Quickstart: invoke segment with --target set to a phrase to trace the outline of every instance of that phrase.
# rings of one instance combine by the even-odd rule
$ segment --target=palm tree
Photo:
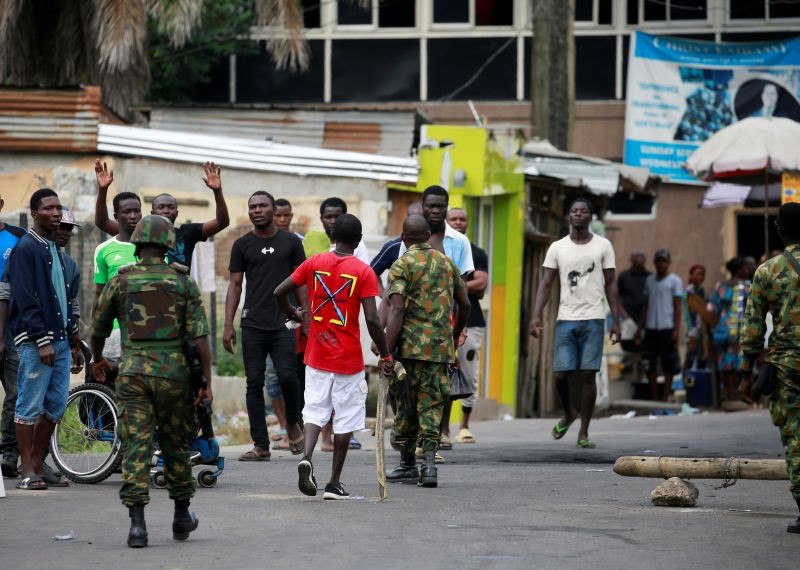
[[[57,0],[0,0],[0,81],[3,85],[54,87],[81,84],[100,84],[104,103],[122,116],[128,116],[131,105],[142,101],[150,83],[148,60],[148,24],[152,19],[160,33],[168,35],[171,46],[177,49],[186,44],[201,23],[204,3],[220,0]],[[274,31],[267,45],[277,66],[294,70],[307,68],[309,55],[303,32],[303,20],[300,0],[232,0],[253,11],[256,23]]]

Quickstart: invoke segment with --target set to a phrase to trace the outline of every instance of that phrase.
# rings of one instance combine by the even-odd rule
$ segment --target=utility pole
[[[574,0],[532,0],[533,36],[531,60],[532,95],[531,118],[533,136],[548,140],[559,149],[569,150],[571,142],[575,95],[575,53],[573,29]]]

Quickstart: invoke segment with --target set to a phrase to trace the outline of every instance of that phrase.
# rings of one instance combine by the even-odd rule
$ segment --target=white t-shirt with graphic
[[[577,244],[570,239],[569,235],[553,243],[548,250],[542,267],[558,270],[561,288],[557,320],[575,321],[597,319],[604,319],[606,314],[603,269],[615,269],[615,255],[611,243],[603,237],[592,234],[592,239],[584,244]]]

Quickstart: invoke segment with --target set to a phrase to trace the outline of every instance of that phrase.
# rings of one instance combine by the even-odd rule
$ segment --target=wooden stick
[[[624,456],[617,459],[614,465],[614,472],[623,476],[661,478],[677,477],[695,479],[743,479],[766,480],[788,480],[786,461],[779,459],[752,459],[735,457],[727,458],[686,458],[639,456]]]
[[[379,490],[379,495],[381,502],[387,498],[387,486],[385,469],[384,446],[384,439],[386,408],[388,395],[389,377],[382,372],[379,374],[378,397],[377,402],[375,431],[376,443],[376,467]]]

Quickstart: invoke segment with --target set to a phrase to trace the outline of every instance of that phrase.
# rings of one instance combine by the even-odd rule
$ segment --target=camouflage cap
[[[63,224],[71,225],[75,227],[82,227],[78,222],[77,224],[74,214],[66,207],[62,207],[62,217],[60,223]]]
[[[171,249],[175,246],[175,233],[173,225],[168,218],[158,215],[147,215],[138,222],[131,236],[131,243],[138,244],[146,244],[159,245]]]

